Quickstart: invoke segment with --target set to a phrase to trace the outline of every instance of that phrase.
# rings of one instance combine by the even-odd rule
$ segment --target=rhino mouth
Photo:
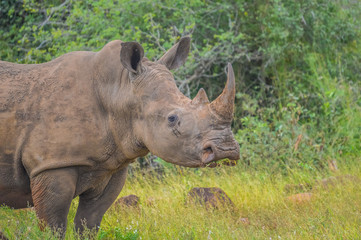
[[[223,147],[224,146],[217,146],[213,143],[209,143],[204,146],[202,153],[202,167],[208,167],[212,168],[217,167],[224,165],[229,166],[234,166],[237,164],[237,160],[239,160],[239,147],[238,143],[232,143],[232,145]]]
[[[219,160],[214,162],[212,162],[206,165],[205,167],[213,168],[223,166],[235,166],[237,165],[237,161],[236,160],[224,159],[223,160]]]

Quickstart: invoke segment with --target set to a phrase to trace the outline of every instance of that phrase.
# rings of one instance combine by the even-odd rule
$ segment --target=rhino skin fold
[[[104,214],[118,196],[125,182],[128,166],[136,158],[151,152],[168,162],[188,167],[202,167],[215,165],[217,160],[227,158],[238,161],[240,152],[231,130],[231,123],[233,115],[235,88],[235,80],[232,66],[228,63],[228,78],[224,91],[215,101],[209,102],[205,91],[201,89],[197,96],[192,100],[183,95],[178,89],[170,70],[180,67],[186,60],[190,47],[190,38],[185,36],[157,61],[153,62],[145,58],[142,46],[135,42],[111,41],[100,52],[91,52],[81,51],[68,53],[47,63],[24,65],[0,61],[0,205],[4,204],[13,208],[23,208],[33,205],[40,221],[65,235],[68,211],[73,198],[79,196],[79,204],[74,222],[77,229],[82,232],[84,223],[87,228],[98,228]]]

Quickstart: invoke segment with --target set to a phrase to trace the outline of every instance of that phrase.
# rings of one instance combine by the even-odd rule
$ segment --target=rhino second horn
[[[233,70],[232,66],[229,62],[228,65],[228,74],[226,86],[220,96],[217,97],[210,105],[211,109],[222,119],[226,121],[232,121],[233,117],[234,108],[235,90],[235,79]]]
[[[197,94],[192,101],[193,106],[194,105],[205,104],[209,103],[209,101],[205,91],[202,87],[198,92]]]

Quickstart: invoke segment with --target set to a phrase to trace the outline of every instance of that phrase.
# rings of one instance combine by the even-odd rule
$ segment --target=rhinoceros
[[[103,215],[116,199],[125,183],[128,165],[138,157],[144,156],[150,152],[170,163],[188,167],[205,167],[225,158],[238,161],[240,153],[239,146],[231,132],[235,93],[235,80],[232,66],[228,63],[228,79],[222,94],[210,103],[204,90],[200,89],[195,98],[191,100],[179,91],[170,70],[180,67],[186,60],[190,47],[190,37],[183,37],[157,61],[153,62],[144,57],[144,50],[139,43],[116,40],[107,44],[98,52],[79,51],[68,53],[49,62],[40,64],[18,64],[0,61],[0,203],[15,208],[34,206],[38,218],[52,228],[65,232],[68,212],[73,198],[79,196],[79,204],[74,221],[76,229],[82,232],[84,224],[88,229],[96,228],[100,225]]]

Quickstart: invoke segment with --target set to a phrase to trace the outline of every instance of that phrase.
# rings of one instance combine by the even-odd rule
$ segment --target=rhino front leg
[[[103,216],[107,210],[112,204],[116,199],[123,187],[126,179],[127,173],[127,166],[121,170],[113,175],[106,186],[103,192],[99,195],[95,197],[94,196],[90,197],[89,196],[91,193],[84,194],[79,196],[79,204],[76,216],[74,221],[76,229],[81,233],[82,233],[84,229],[84,225],[89,229],[94,229],[98,230]]]
[[[63,238],[65,234],[67,222],[67,217],[71,203],[75,193],[78,174],[76,170],[71,168],[61,168],[63,169],[49,170],[44,172],[31,179],[31,188],[34,205],[37,215],[41,222],[41,227],[45,224],[49,225],[54,231],[59,231],[59,232]]]

